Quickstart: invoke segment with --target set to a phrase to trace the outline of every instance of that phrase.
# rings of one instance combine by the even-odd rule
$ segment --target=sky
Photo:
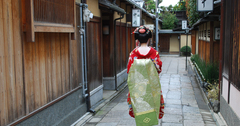
[[[163,0],[163,2],[158,6],[167,6],[168,7],[170,5],[174,6],[175,5],[181,0]]]

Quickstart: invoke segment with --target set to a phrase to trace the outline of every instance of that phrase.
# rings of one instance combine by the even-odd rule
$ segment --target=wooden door
[[[162,36],[161,34],[159,40],[160,50],[158,51],[163,52],[169,52],[169,50],[170,46],[169,48],[170,42],[170,35],[166,34],[162,34]]]

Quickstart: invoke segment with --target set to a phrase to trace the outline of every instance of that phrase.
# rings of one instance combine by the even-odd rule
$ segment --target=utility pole
[[[186,65],[185,69],[187,72],[187,54],[188,56],[187,52],[188,42],[188,37],[189,29],[186,29],[186,51],[185,49],[186,53],[185,51],[186,57]]]
[[[156,45],[156,49],[158,52],[158,16],[159,18],[158,13],[158,0],[156,0],[156,20],[155,24],[156,22],[155,27],[155,34],[156,40],[155,41]]]

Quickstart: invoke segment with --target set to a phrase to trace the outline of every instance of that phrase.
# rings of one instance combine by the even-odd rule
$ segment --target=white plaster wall
[[[124,11],[126,11],[126,4],[123,2],[121,3],[121,6],[120,6],[121,8],[124,9]],[[126,14],[124,14],[124,18],[123,19],[121,19],[121,21],[122,23],[126,23]],[[120,1],[119,1],[120,2]],[[120,4],[120,3],[119,4]],[[120,16],[119,16],[120,17]]]
[[[222,78],[223,82],[222,80],[222,95],[225,100],[228,101],[228,80],[224,78]]]
[[[187,35],[183,34],[183,36],[182,34],[180,38],[181,42],[180,40],[181,44],[180,43],[181,47],[186,46],[186,40],[187,36],[186,38]],[[191,46],[191,34],[188,34],[188,46],[192,47]]]
[[[170,40],[170,50],[168,51],[173,52],[179,52],[179,44],[178,35],[177,34],[175,35],[171,35]]]
[[[230,88],[230,103],[229,103],[235,113],[238,117],[239,119],[240,115],[240,111],[239,107],[240,103],[240,99],[239,95],[240,97],[240,91],[239,93],[238,89],[236,89],[231,83]]]
[[[87,0],[88,9],[92,12],[90,13],[93,13],[94,16],[99,17],[101,16],[100,11],[98,4],[98,0]]]

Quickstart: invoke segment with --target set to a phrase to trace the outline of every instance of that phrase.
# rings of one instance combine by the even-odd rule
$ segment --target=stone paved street
[[[160,80],[162,88],[163,95],[165,100],[165,114],[163,118],[159,122],[159,126],[206,126],[204,125],[211,126],[216,126],[216,122],[214,121],[206,103],[205,103],[201,94],[193,73],[190,66],[186,72],[185,70],[185,63],[186,59],[185,57],[171,56],[162,56],[161,59],[163,62],[163,70],[160,76]],[[126,101],[127,97],[128,88],[126,88],[118,97],[111,102],[104,106],[101,110],[96,113],[90,121],[85,124],[85,126],[135,126],[135,120],[128,115],[128,106]]]

